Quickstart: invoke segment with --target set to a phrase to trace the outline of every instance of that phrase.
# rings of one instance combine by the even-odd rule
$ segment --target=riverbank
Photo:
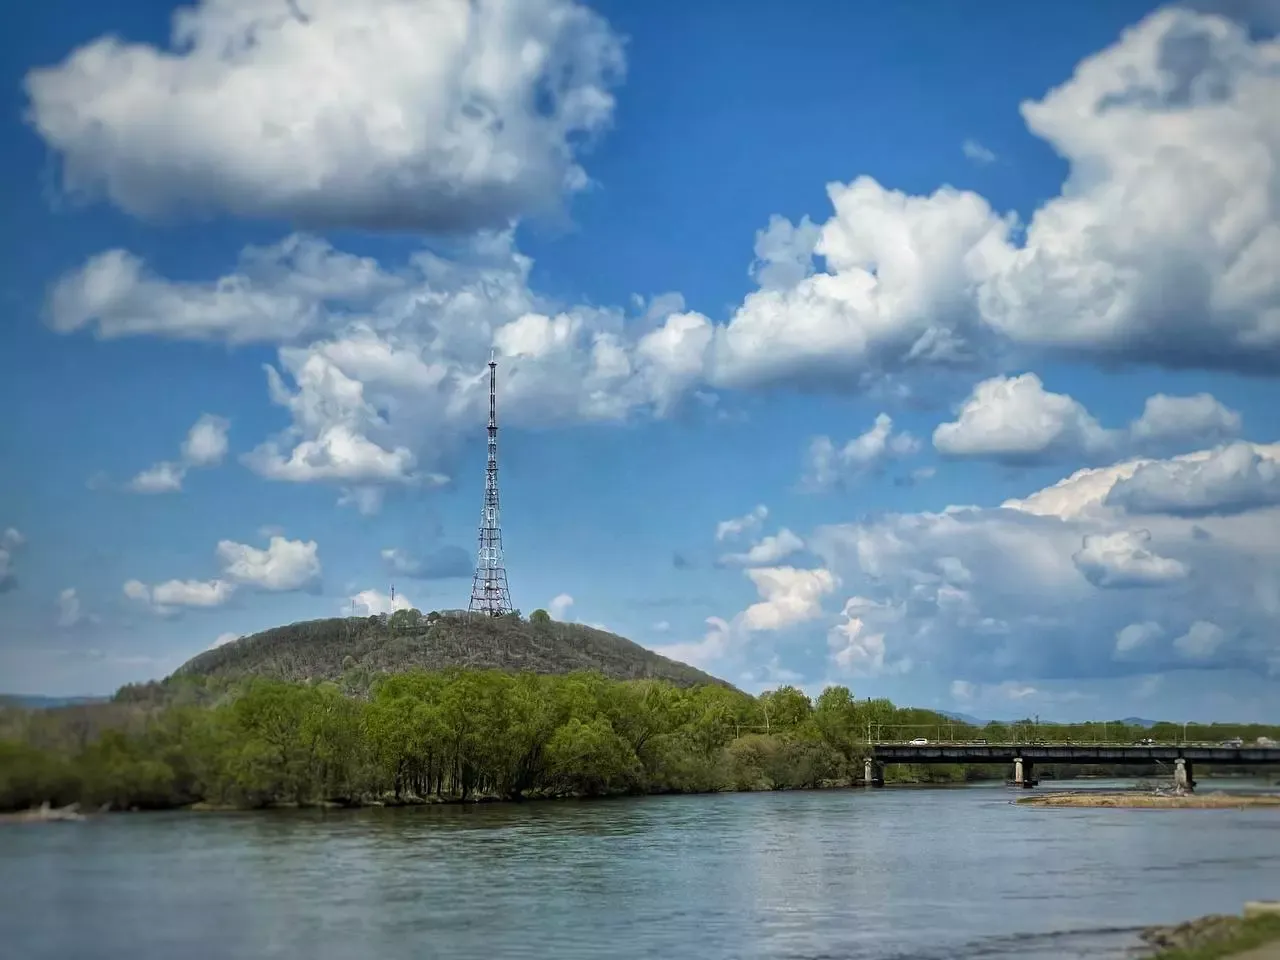
[[[1272,807],[1280,810],[1280,794],[1230,794],[1217,792],[1205,794],[1167,794],[1132,792],[1081,792],[1041,794],[1020,798],[1016,803],[1031,806],[1058,807],[1180,809],[1239,809],[1249,807]]]
[[[1154,952],[1146,955],[1146,960],[1270,960],[1280,960],[1280,902],[1269,901],[1246,904],[1242,916],[1212,915],[1176,925],[1148,928],[1140,937]]]

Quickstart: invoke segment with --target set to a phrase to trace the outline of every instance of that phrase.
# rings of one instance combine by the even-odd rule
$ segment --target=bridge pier
[[[1176,788],[1189,792],[1194,792],[1195,783],[1193,776],[1193,765],[1181,756],[1175,760],[1174,771],[1174,783]]]
[[[863,786],[881,787],[884,785],[883,774],[883,768],[871,758],[864,759],[864,771]]]
[[[1034,778],[1034,766],[1032,762],[1027,760],[1020,756],[1014,757],[1014,783],[1023,788],[1028,789],[1033,787],[1037,784]]]

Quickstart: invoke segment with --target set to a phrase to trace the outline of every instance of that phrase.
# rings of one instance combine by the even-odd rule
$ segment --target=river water
[[[612,958],[792,958],[802,960],[1121,957],[1136,943],[1136,927],[1217,912],[1238,912],[1245,899],[1280,896],[1280,817],[1275,810],[1135,810],[1019,807],[1009,803],[1020,791],[995,785],[949,789],[847,790],[332,812],[115,815],[74,823],[0,826],[0,955],[9,960],[275,960],[426,960],[430,958]]]

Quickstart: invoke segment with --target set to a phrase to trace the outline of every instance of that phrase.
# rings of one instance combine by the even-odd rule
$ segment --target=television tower
[[[497,455],[496,377],[496,361],[492,352],[489,367],[489,417],[487,431],[487,460],[484,502],[480,524],[478,556],[469,606],[469,613],[479,613],[492,617],[498,617],[512,612],[512,607],[504,563],[499,504]]]

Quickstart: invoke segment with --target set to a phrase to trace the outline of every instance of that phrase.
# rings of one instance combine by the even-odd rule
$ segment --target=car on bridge
[[[909,745],[914,746],[921,746],[928,745],[929,741],[925,738],[921,737],[920,738],[916,738],[909,741]]]

